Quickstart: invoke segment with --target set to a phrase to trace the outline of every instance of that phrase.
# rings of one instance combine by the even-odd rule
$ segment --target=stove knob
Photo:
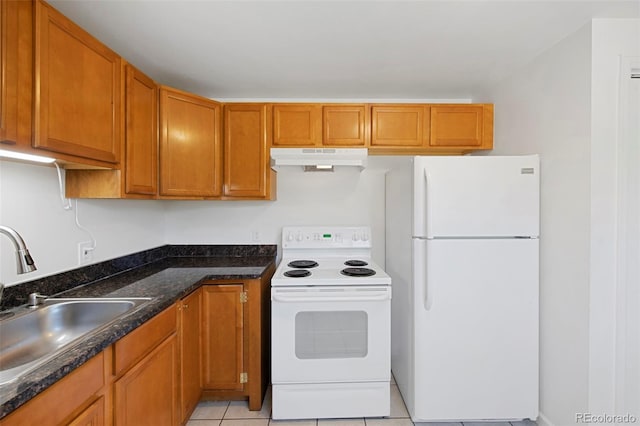
[[[365,242],[369,240],[369,235],[365,233],[363,233],[362,236],[362,241],[366,241]]]
[[[354,233],[352,237],[353,241],[359,241],[360,238],[359,235]]]
[[[294,237],[292,233],[289,233],[286,238],[288,242],[289,241],[293,241],[294,239]]]
[[[303,240],[303,236],[302,233],[298,233],[296,237],[297,242],[298,241],[302,241]]]

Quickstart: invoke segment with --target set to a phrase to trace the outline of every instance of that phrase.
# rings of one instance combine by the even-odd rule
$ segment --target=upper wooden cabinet
[[[35,1],[35,90],[34,147],[109,163],[118,163],[120,159],[121,131],[121,60],[118,55],[57,11],[41,1]]]
[[[158,88],[154,81],[128,63],[125,68],[125,165],[124,169],[125,185],[126,194],[151,195],[156,195],[158,184]]]
[[[371,105],[371,137],[369,151],[373,154],[429,154],[433,153],[450,154],[459,154],[476,150],[493,149],[493,105],[489,104],[396,104],[394,105]]]
[[[431,105],[431,123],[429,147],[448,149],[454,148],[477,149],[491,149],[493,145],[493,105],[487,104],[481,105]]]
[[[273,104],[273,146],[280,147],[293,147],[316,146],[321,144],[322,134],[322,114],[321,106],[316,104]]]
[[[323,146],[342,147],[366,147],[368,143],[368,130],[369,125],[368,110],[365,104],[273,104],[273,139],[272,146],[277,147],[319,147]]]
[[[391,148],[399,151],[404,150],[410,150],[423,149],[428,146],[429,130],[429,107],[422,105],[375,105],[371,107],[372,123],[372,130],[370,146],[374,151],[376,148],[387,149]]]
[[[275,173],[271,170],[269,150],[270,142],[270,107],[264,104],[226,104],[224,115],[224,172],[223,195],[227,197],[246,199],[273,199],[275,195]]]
[[[366,147],[368,140],[368,119],[366,106],[361,104],[357,105],[323,105],[323,136],[322,143],[325,146],[348,147]]]
[[[1,60],[0,73],[0,148],[25,152],[33,151],[31,144],[32,139],[33,75],[33,2],[25,1],[1,0],[0,5],[0,56]]]
[[[160,115],[161,119],[160,142],[160,195],[199,198],[220,197],[222,184],[222,157],[220,137],[221,106],[218,102],[163,86],[160,91]]]

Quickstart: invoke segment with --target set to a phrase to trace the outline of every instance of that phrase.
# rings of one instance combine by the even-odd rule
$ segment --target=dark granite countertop
[[[199,253],[181,252],[182,257],[175,257],[175,247],[183,248],[193,246],[165,246],[163,252],[147,263],[132,266],[127,264],[125,269],[105,278],[101,277],[57,293],[54,297],[151,297],[150,301],[120,318],[104,329],[76,341],[52,360],[12,382],[0,386],[0,419],[5,416],[83,364],[91,358],[172,304],[201,286],[204,281],[211,280],[234,279],[242,280],[259,278],[276,261],[276,246],[240,246],[261,249],[235,252],[227,250],[238,246],[209,246],[228,248],[222,251]],[[113,267],[113,263],[121,261],[124,257],[103,263],[106,268]],[[23,295],[12,295],[14,300],[22,300]],[[33,290],[28,284],[25,291]]]

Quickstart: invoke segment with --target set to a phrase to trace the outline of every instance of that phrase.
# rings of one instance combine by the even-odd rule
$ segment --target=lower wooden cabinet
[[[270,279],[274,272],[272,268],[259,279],[235,281],[225,280],[208,281],[203,288],[203,361],[203,398],[208,399],[227,399],[248,398],[250,410],[260,410],[269,380],[270,350],[269,342],[270,328]]]
[[[243,391],[245,381],[242,376],[248,373],[244,370],[244,305],[247,298],[242,281],[233,283],[221,283],[214,285],[207,285],[203,287],[203,310],[204,314],[203,335],[203,387],[208,390],[233,391]]]
[[[176,305],[172,305],[120,340],[113,345],[114,402],[114,425],[172,425],[179,423],[179,352],[177,332],[178,309]]]
[[[136,426],[145,424],[152,425],[178,425],[178,346],[177,337],[174,333],[114,383],[114,424]]]
[[[202,392],[201,363],[201,351],[202,291],[203,290],[199,289],[183,299],[178,303],[179,319],[180,361],[181,384],[180,393],[180,405],[181,421],[186,422],[200,399]]]
[[[200,399],[249,399],[249,410],[260,410],[269,380],[270,280],[275,268],[273,264],[260,278],[245,280],[221,280],[209,281],[202,287],[160,313],[0,421],[1,426],[10,426],[42,424],[84,426],[123,425],[176,425],[185,424]]]
[[[81,425],[85,424],[100,425],[105,424],[105,405],[95,404],[100,400],[104,401],[104,395],[108,393],[109,382],[107,377],[108,371],[105,367],[109,364],[110,356],[110,350],[108,349],[93,358],[64,378],[0,421],[3,426],[16,426],[72,424]]]
[[[105,420],[106,414],[105,397],[101,396],[94,402],[71,421],[67,426],[99,426],[108,424]]]

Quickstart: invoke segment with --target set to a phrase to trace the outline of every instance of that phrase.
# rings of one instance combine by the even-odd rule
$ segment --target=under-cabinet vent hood
[[[331,171],[336,166],[347,166],[358,167],[362,170],[367,165],[367,154],[368,152],[366,148],[271,148],[271,165],[273,169],[277,170],[282,167],[287,166],[301,166],[307,171]]]

